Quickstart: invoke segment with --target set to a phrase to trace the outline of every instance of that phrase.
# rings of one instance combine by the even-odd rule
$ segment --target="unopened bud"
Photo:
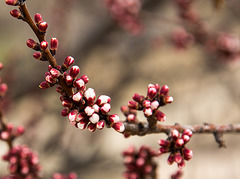
[[[19,4],[18,0],[6,0],[6,2],[5,0],[6,4],[14,6],[20,5]]]
[[[11,11],[10,10],[10,14],[14,17],[18,19],[22,19],[22,15],[20,11],[16,9],[15,9]]]
[[[40,52],[35,52],[33,55],[34,58],[38,60],[40,60],[42,57],[42,53]]]
[[[34,15],[34,20],[36,24],[38,24],[42,22],[42,18],[41,14],[38,13]]]
[[[72,76],[73,79],[75,79],[80,72],[80,71],[79,67],[75,65],[76,66],[72,66],[69,71],[69,75]]]
[[[112,124],[112,128],[113,128],[118,132],[123,132],[125,129],[125,127],[123,123],[121,122],[116,122],[118,123],[114,123]]]
[[[40,22],[38,26],[39,31],[45,33],[43,32],[47,32],[46,31],[48,27],[48,26],[47,22],[43,21],[44,22]]]
[[[50,47],[51,50],[57,50],[58,46],[58,42],[57,38],[51,38]]]

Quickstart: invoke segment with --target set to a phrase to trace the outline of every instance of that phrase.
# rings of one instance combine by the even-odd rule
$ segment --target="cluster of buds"
[[[162,106],[166,105],[168,103],[172,103],[173,99],[173,97],[171,96],[169,96],[169,89],[167,85],[165,85],[161,87],[157,84],[150,84],[149,83],[146,97],[137,93],[134,94],[132,98],[133,98],[134,101],[129,101],[128,103],[128,107],[132,110],[142,110],[146,118],[147,117],[153,117],[157,120],[161,122],[165,121],[166,119],[166,117],[164,113],[159,110],[159,107]]]
[[[186,31],[184,28],[180,27],[176,29],[175,29],[172,34],[172,41],[174,45],[177,49],[186,49],[194,43],[194,36]]]
[[[152,149],[149,147],[145,146],[141,146],[141,148],[137,152],[133,146],[130,146],[127,150],[123,152],[124,160],[124,165],[125,165],[127,169],[124,173],[124,178],[129,179],[151,178],[154,178],[157,165],[152,158],[158,156],[157,152]]]
[[[2,83],[1,81],[2,81],[0,77],[0,98],[4,96],[7,91],[8,87],[6,83]],[[3,68],[3,64],[1,62],[0,64],[0,70],[4,69]]]
[[[5,155],[3,156],[3,160],[8,161],[9,163],[9,170],[10,174],[14,176],[13,178],[22,178],[35,179],[39,177],[40,167],[38,159],[38,155],[26,146],[18,146],[9,150],[9,152]]]
[[[110,12],[112,17],[116,20],[119,25],[120,25],[126,30],[133,34],[138,34],[140,33],[142,29],[141,25],[139,21],[139,13],[141,9],[141,1],[139,0],[130,0],[132,1],[126,0],[105,0],[105,3],[107,8]]]
[[[180,134],[176,129],[174,129],[166,140],[159,140],[159,145],[161,146],[159,150],[161,154],[170,152],[170,154],[168,158],[168,164],[173,164],[173,162],[176,162],[179,168],[183,168],[185,165],[185,161],[183,160],[190,160],[193,156],[193,151],[189,149],[185,146],[189,141],[193,133],[190,129],[185,129],[181,135]]]
[[[4,126],[4,129],[0,129],[0,139],[6,141],[12,140],[10,141],[12,141],[17,137],[21,136],[24,132],[24,128],[21,126],[15,127],[14,128],[12,124],[6,124],[8,125]]]
[[[76,173],[70,173],[67,175],[62,174],[58,173],[54,173],[56,174],[53,174],[52,179],[77,179],[77,177]]]

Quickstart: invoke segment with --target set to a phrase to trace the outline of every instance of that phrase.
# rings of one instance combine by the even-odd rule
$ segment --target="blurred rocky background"
[[[194,45],[185,50],[179,50],[162,38],[167,40],[175,28],[182,25],[179,21],[177,8],[173,1],[159,0],[145,0],[140,17],[144,30],[140,35],[133,35],[123,29],[111,19],[110,15],[103,4],[103,0],[52,0],[26,1],[31,14],[40,13],[49,24],[47,38],[56,37],[60,43],[57,58],[60,65],[67,55],[73,56],[80,67],[81,75],[87,75],[90,80],[87,86],[95,89],[97,95],[105,94],[111,96],[112,113],[117,113],[124,119],[119,107],[128,103],[134,93],[146,94],[147,84],[152,83],[167,84],[170,88],[170,93],[174,98],[174,102],[161,109],[167,116],[166,124],[200,124],[204,123],[225,124],[240,122],[240,71],[239,60],[222,62],[210,54],[199,44]],[[130,145],[138,146],[145,145],[151,146],[157,150],[159,147],[157,143],[158,139],[166,139],[166,134],[159,134],[142,137],[133,136],[127,139],[112,129],[106,129],[92,133],[86,131],[80,131],[69,124],[68,119],[61,116],[62,105],[54,88],[42,90],[37,86],[44,80],[44,74],[47,70],[48,64],[32,58],[33,51],[26,46],[26,41],[30,38],[36,39],[29,27],[24,23],[11,17],[9,13],[13,8],[0,1],[0,61],[5,64],[5,69],[0,73],[4,81],[9,85],[8,98],[5,111],[5,118],[10,122],[16,125],[23,125],[27,128],[25,134],[15,142],[19,144],[26,144],[39,153],[40,161],[44,178],[50,178],[51,174],[55,172],[69,173],[75,171],[80,179],[120,179],[124,170],[121,152]],[[228,148],[219,149],[212,135],[194,135],[188,147],[194,151],[194,157],[185,166],[183,179],[213,179],[240,178],[239,170],[240,166],[240,136],[231,134],[224,136]],[[222,9],[217,9],[213,6],[212,1],[195,1],[194,5],[198,13],[210,29],[220,32],[226,32],[235,34],[239,37],[240,31],[239,19],[240,15],[240,0],[228,0]],[[177,165],[169,166],[166,161],[168,155],[163,155],[158,160],[158,173],[160,179],[170,178],[171,174],[177,170]],[[3,175],[7,173],[5,162],[0,161],[0,174]],[[6,143],[0,142],[0,153],[1,157],[7,150]]]

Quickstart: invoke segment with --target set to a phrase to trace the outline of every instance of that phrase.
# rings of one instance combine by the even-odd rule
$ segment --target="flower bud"
[[[161,95],[165,96],[168,95],[169,91],[169,87],[166,85],[165,85],[161,88],[160,92],[160,96]]]
[[[86,98],[87,102],[89,105],[94,104],[94,102],[96,97],[94,89],[90,88],[88,88],[84,93],[84,97]]]
[[[71,100],[65,99],[67,100],[63,100],[62,103],[63,107],[66,107],[71,108],[73,106],[73,102]]]
[[[76,126],[80,129],[82,130],[86,128],[86,127],[89,122],[86,118],[85,120],[82,120],[78,122]]]
[[[34,20],[36,24],[38,24],[42,22],[42,18],[41,14],[38,13],[34,15]]]
[[[133,100],[139,103],[143,103],[141,102],[143,101],[145,97],[142,95],[137,94],[139,93],[135,93],[132,98],[133,98]]]
[[[46,41],[42,41],[40,44],[40,49],[44,51],[48,48],[48,42]]]
[[[172,103],[173,101],[173,97],[171,96],[167,96],[164,98],[164,102],[167,103]]]
[[[89,128],[87,129],[91,132],[94,132],[96,129],[96,124],[90,123],[87,128]]]
[[[157,90],[155,86],[151,84],[148,86],[147,97],[150,97],[148,98],[153,99],[157,94]]]
[[[6,2],[5,0],[6,4],[14,6],[20,5],[19,4],[18,0],[6,0]]]
[[[68,69],[74,62],[74,58],[70,56],[68,56],[65,60],[62,66],[64,69]]]
[[[157,110],[155,114],[154,114],[158,121],[162,122],[166,121],[166,115],[162,112],[159,110]]]
[[[75,109],[71,111],[68,115],[69,121],[72,122],[76,120],[78,113],[79,112]]]
[[[185,148],[183,148],[183,155],[185,160],[190,160],[193,156],[193,151],[189,149]]]
[[[81,91],[85,89],[85,83],[82,79],[78,78],[80,79],[77,79],[73,82],[73,86],[77,88],[77,89]]]
[[[159,106],[159,102],[157,101],[153,101],[150,106],[152,110],[156,110]]]
[[[83,112],[80,112],[77,116],[76,121],[79,122],[87,119],[87,115]]]
[[[1,85],[0,83],[0,96],[4,96],[8,89],[8,87],[6,83],[2,83]]]
[[[72,66],[69,71],[69,75],[72,76],[73,79],[75,79],[78,75],[80,72],[80,71],[79,67],[75,65],[76,66]]]
[[[4,131],[0,133],[0,138],[3,140],[8,140],[10,136],[10,133],[8,131]]]
[[[88,83],[89,79],[87,76],[88,75],[84,75],[80,77],[85,83],[86,85]]]
[[[34,58],[38,60],[40,60],[42,57],[42,53],[40,52],[35,52],[33,55]]]
[[[116,123],[120,121],[120,119],[118,115],[116,114],[112,114],[108,116],[108,120],[112,123]]]
[[[145,108],[149,108],[151,105],[151,101],[149,100],[145,100],[143,101],[143,105]]]
[[[53,77],[54,78],[58,78],[61,74],[62,73],[58,70],[54,68],[51,68],[50,72]]]
[[[182,134],[183,135],[189,135],[187,136],[191,137],[193,133],[192,130],[188,129],[185,129]]]
[[[110,97],[105,95],[102,95],[98,97],[96,103],[97,105],[101,106],[106,103],[110,103],[111,99]]]
[[[175,148],[181,148],[185,143],[183,139],[182,138],[178,138],[175,143]]]
[[[91,106],[87,106],[84,110],[84,112],[85,112],[87,116],[92,116],[94,112],[94,110]]]
[[[43,82],[38,86],[42,89],[45,89],[51,87],[50,83],[49,83],[45,81]]]
[[[123,132],[125,129],[125,127],[123,123],[119,122],[115,123],[112,124],[112,129],[113,127],[115,131],[116,130],[118,132]]]
[[[98,113],[100,108],[97,104],[94,104],[92,107],[96,113]]]
[[[182,162],[183,160],[183,159],[180,152],[176,152],[174,155],[174,161],[178,164]]]
[[[72,76],[68,75],[65,75],[65,82],[68,83],[66,84],[70,86],[71,84],[72,86],[73,80]]]
[[[79,92],[75,93],[72,97],[73,101],[78,102],[82,99],[82,94]]]
[[[136,118],[137,117],[133,114],[129,114],[128,116],[127,114],[127,121],[130,122],[134,122]]]
[[[48,27],[48,26],[47,22],[43,21],[44,22],[40,22],[38,26],[39,31],[45,33]]]
[[[101,113],[106,115],[111,109],[111,105],[108,103],[106,103],[103,105],[102,106],[100,109]]]
[[[16,9],[15,9],[11,11],[10,10],[10,14],[14,17],[18,19],[22,19],[22,15],[20,11]]]
[[[137,102],[133,101],[128,101],[128,107],[131,109],[138,109],[139,108],[139,104]]]
[[[144,115],[147,117],[151,116],[153,113],[152,109],[150,108],[144,108],[143,111]]]
[[[180,135],[178,131],[179,130],[173,129],[171,132],[171,138],[172,136],[173,140],[177,140],[178,139]]]
[[[56,79],[55,77],[54,79],[52,75],[47,75],[45,78],[48,83],[55,84],[57,80]]]
[[[128,106],[124,105],[122,106],[120,107],[122,108],[120,108],[122,112],[122,114],[123,112],[126,117],[129,113],[129,109]]]
[[[100,118],[98,114],[94,113],[93,114],[89,119],[91,123],[92,122],[94,124],[98,123]]]
[[[170,141],[168,140],[164,140],[160,139],[158,142],[159,145],[165,148],[170,146]]]
[[[50,47],[51,50],[57,50],[58,46],[58,42],[57,38],[51,38]]]
[[[170,154],[167,160],[167,161],[169,165],[173,164],[174,160],[174,154]]]
[[[62,110],[61,113],[62,116],[68,116],[68,115],[70,112],[71,111],[67,108],[66,108]]]
[[[103,120],[99,120],[101,121],[97,122],[96,128],[100,130],[104,128],[105,124],[105,121]]]
[[[26,43],[29,48],[35,49],[37,45],[37,41],[36,43],[33,39],[28,39]]]
[[[25,130],[23,126],[18,126],[17,128],[16,135],[19,136],[23,134]]]

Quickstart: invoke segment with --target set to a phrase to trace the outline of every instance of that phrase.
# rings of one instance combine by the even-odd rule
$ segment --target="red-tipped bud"
[[[178,138],[175,143],[175,148],[181,148],[185,143],[183,139],[182,138]]]
[[[167,96],[164,98],[164,102],[167,103],[172,103],[173,101],[173,97],[171,96]]]
[[[48,48],[48,42],[46,41],[42,41],[40,44],[40,49],[44,51]]]
[[[139,105],[137,102],[133,101],[128,101],[128,107],[131,109],[138,109]]]
[[[43,32],[47,32],[46,31],[48,27],[48,26],[47,22],[43,22],[45,21],[41,22],[40,22],[38,26],[39,31],[45,33]]]
[[[57,78],[53,78],[52,75],[47,75],[45,78],[48,83],[55,84],[57,80],[55,79]]]
[[[6,0],[6,2],[5,0],[6,4],[14,6],[20,5],[19,4],[18,0]]]
[[[82,112],[78,114],[76,120],[78,122],[84,120],[88,119],[87,118],[87,115],[83,112]]]
[[[166,85],[165,85],[161,88],[160,92],[160,96],[161,95],[165,96],[168,95],[169,91],[169,87]]]
[[[160,139],[158,142],[159,145],[165,148],[169,147],[170,145],[170,141],[168,140],[164,140]]]
[[[42,53],[40,52],[35,52],[33,55],[34,58],[38,60],[40,60],[42,57]]]
[[[144,115],[147,117],[151,116],[153,114],[153,110],[150,108],[144,108],[143,111]]]
[[[193,156],[193,151],[189,149],[185,148],[183,150],[183,155],[185,160],[190,160]]]
[[[45,81],[43,82],[38,86],[42,89],[45,89],[51,87],[50,83],[49,83]]]
[[[115,123],[112,124],[112,129],[113,127],[115,131],[116,130],[118,132],[123,132],[125,129],[125,127],[123,123],[119,122]]]
[[[84,110],[84,112],[85,112],[87,116],[92,116],[95,111],[94,110],[91,106],[87,106]]]
[[[53,77],[54,78],[58,78],[61,74],[62,73],[58,70],[54,68],[51,68],[50,72]]]
[[[57,50],[58,46],[58,42],[57,38],[51,38],[50,47],[51,50]]]
[[[75,80],[73,84],[74,86],[75,87],[79,90],[84,90],[85,86],[85,82],[81,79],[76,79],[78,80]]]
[[[87,76],[88,75],[84,75],[80,77],[85,83],[86,85],[88,83],[89,79]]]
[[[106,103],[110,103],[111,99],[110,97],[105,95],[102,95],[98,97],[96,103],[97,105],[101,106]]]
[[[96,129],[96,124],[90,123],[87,128],[89,128],[87,129],[91,132],[94,132]]]
[[[150,99],[153,99],[157,94],[157,90],[155,86],[155,85],[150,84],[149,86],[148,84],[148,88],[147,95]]]
[[[100,109],[101,113],[106,115],[111,109],[111,105],[108,103],[104,103],[106,104],[102,105]]]
[[[42,18],[41,14],[38,13],[34,15],[34,20],[36,24],[38,24],[42,22]]]
[[[76,126],[80,129],[82,130],[86,128],[86,127],[89,122],[89,120],[85,119],[86,120],[82,120],[78,122]]]
[[[2,83],[1,85],[0,83],[0,96],[4,96],[8,89],[8,87],[6,83]]]
[[[176,152],[174,155],[174,161],[178,164],[182,162],[183,160],[183,159],[180,152]]]
[[[174,155],[172,154],[170,154],[167,160],[167,161],[169,165],[173,164],[174,160]]]
[[[94,113],[93,114],[89,119],[90,122],[94,124],[98,123],[100,118],[98,114]]]
[[[78,102],[82,99],[82,94],[79,92],[75,93],[72,97],[73,101]]]
[[[112,123],[116,123],[120,121],[120,119],[118,115],[116,114],[112,114],[108,116],[108,120]]]
[[[173,129],[171,132],[171,138],[172,136],[173,140],[177,140],[178,139],[180,135],[178,131],[179,130]]]
[[[75,79],[78,75],[80,72],[80,71],[79,67],[75,65],[76,66],[72,66],[69,71],[69,75],[72,76],[73,79]]]
[[[76,121],[77,115],[78,115],[78,111],[75,109],[71,111],[68,115],[69,121],[72,122]]]
[[[178,168],[182,169],[183,168],[185,167],[185,163],[183,159],[182,162],[178,164]]]
[[[131,114],[127,115],[127,121],[132,122],[134,122],[136,120],[136,116],[134,114]]]
[[[185,143],[189,142],[190,138],[188,135],[182,135],[182,139],[183,139]]]
[[[68,115],[70,111],[68,108],[66,108],[62,110],[61,113],[62,116],[68,116]]]
[[[73,102],[70,100],[66,100],[68,99],[62,101],[63,108],[64,107],[72,108],[71,107],[73,106]]]
[[[37,42],[36,42],[32,39],[28,39],[26,43],[28,47],[33,49],[37,46]]]
[[[105,124],[105,121],[104,120],[100,120],[97,124],[96,126],[98,130],[99,129],[100,130],[104,128]]]
[[[22,15],[20,11],[16,9],[15,9],[11,11],[10,10],[10,14],[14,17],[18,19],[22,19]]]
[[[193,133],[192,130],[188,129],[185,129],[182,134],[183,135],[189,135],[187,136],[191,137]]]
[[[151,101],[149,100],[145,100],[143,101],[143,105],[145,108],[149,108],[151,105]]]
[[[16,135],[18,136],[22,135],[25,131],[24,127],[22,126],[18,126],[17,128]]]
[[[73,80],[72,76],[68,75],[65,75],[65,81],[67,84],[68,85],[72,85],[73,81]]]
[[[84,97],[86,98],[87,102],[89,105],[94,104],[94,102],[96,97],[94,89],[90,88],[88,88],[84,93]]]
[[[168,148],[159,148],[159,150],[160,154],[169,152],[171,150]]]
[[[159,106],[159,102],[157,101],[153,101],[151,104],[151,108],[152,110],[156,110]]]
[[[159,110],[157,110],[155,114],[154,114],[158,121],[163,122],[166,120],[166,115],[162,112]]]
[[[145,97],[142,95],[137,94],[139,93],[135,93],[132,98],[133,98],[133,100],[139,103],[143,103],[141,102],[143,101]]]
[[[74,62],[74,58],[70,56],[68,56],[65,60],[62,66],[66,69],[68,69]]]

